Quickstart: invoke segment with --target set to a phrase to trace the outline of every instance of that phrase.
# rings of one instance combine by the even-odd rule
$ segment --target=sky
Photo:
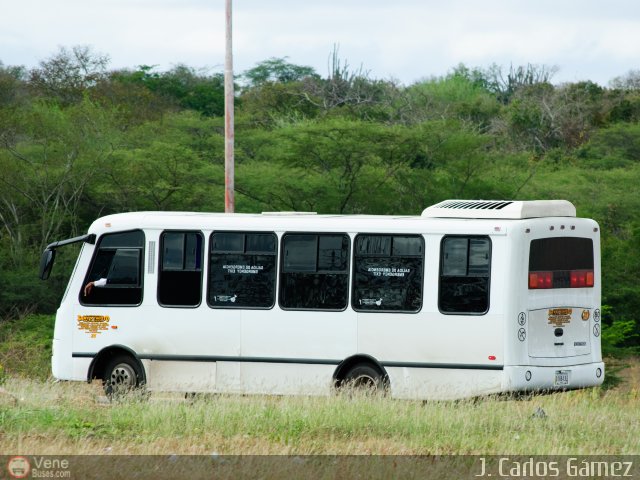
[[[327,76],[330,54],[336,45],[341,59],[353,70],[364,69],[372,78],[394,80],[406,85],[431,77],[445,75],[458,64],[483,68],[496,64],[504,67],[532,64],[559,68],[552,80],[556,83],[590,80],[605,86],[615,77],[640,69],[640,0],[386,0],[233,0],[233,42],[234,70],[237,75],[268,58],[286,58],[291,63],[313,67],[322,76]],[[0,61],[5,65],[23,65],[30,68],[52,56],[62,46],[89,45],[95,52],[110,56],[109,69],[134,68],[140,65],[154,65],[161,72],[181,63],[210,73],[223,71],[225,46],[224,0],[0,0]]]

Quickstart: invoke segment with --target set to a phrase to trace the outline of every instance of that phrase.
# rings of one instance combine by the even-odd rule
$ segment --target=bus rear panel
[[[520,293],[518,305],[514,305],[509,320],[511,326],[507,330],[508,342],[513,346],[511,364],[505,366],[505,390],[558,390],[600,385],[604,379],[604,366],[601,355],[600,256],[599,228],[596,222],[586,219],[557,217],[528,221],[520,238],[524,254],[518,256],[526,276],[520,275]]]

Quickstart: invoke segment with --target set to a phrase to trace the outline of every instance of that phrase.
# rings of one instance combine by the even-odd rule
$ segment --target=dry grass
[[[58,383],[9,378],[4,387],[10,395],[0,393],[0,451],[15,454],[305,454],[485,454],[533,455],[538,454],[640,454],[640,424],[637,417],[640,405],[640,362],[636,359],[620,374],[626,381],[611,390],[592,389],[519,399],[493,397],[454,402],[432,402],[402,401],[383,398],[231,396],[223,395],[204,396],[188,401],[178,394],[152,394],[149,399],[132,398],[116,403],[105,403],[99,386],[80,383]],[[539,407],[545,412],[544,417],[533,415]]]

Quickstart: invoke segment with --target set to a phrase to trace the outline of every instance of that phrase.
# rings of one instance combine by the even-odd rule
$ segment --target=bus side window
[[[100,239],[91,266],[80,293],[80,303],[90,305],[139,305],[142,301],[142,274],[143,253],[145,237],[143,232],[139,230],[119,233],[105,234]],[[90,282],[106,279],[106,285],[91,289],[86,296],[83,288]]]
[[[285,234],[282,241],[280,284],[279,302],[283,309],[343,310],[347,307],[349,266],[349,237],[345,234]]]
[[[201,303],[202,285],[203,235],[199,232],[179,231],[164,231],[160,238],[160,264],[158,282],[158,303],[163,306],[170,306],[195,307]]]
[[[268,309],[273,307],[275,301],[277,238],[275,234],[270,232],[214,232],[211,236],[211,246],[209,276],[208,304],[215,308],[255,308]]]
[[[491,257],[491,243],[489,237],[461,236],[445,236],[441,243],[441,251],[439,289],[439,308],[442,313],[449,314],[483,314],[488,311],[489,305],[490,269]]]
[[[358,235],[355,240],[354,271],[352,305],[355,311],[383,311],[416,312],[422,308],[422,291],[424,260],[424,239],[418,235]]]

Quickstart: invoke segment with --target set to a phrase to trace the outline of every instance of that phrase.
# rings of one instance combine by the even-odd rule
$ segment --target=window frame
[[[425,293],[426,263],[426,253],[425,248],[426,244],[424,235],[415,233],[376,233],[370,232],[364,233],[358,232],[353,239],[353,259],[352,268],[353,274],[351,280],[351,296],[350,303],[353,310],[359,313],[367,313],[412,314],[417,314],[423,309],[425,301],[424,297]],[[422,262],[420,285],[420,292],[421,296],[418,310],[399,310],[401,309],[387,310],[363,309],[354,304],[356,296],[356,277],[357,273],[356,266],[356,260],[358,253],[356,249],[358,238],[362,236],[391,237],[392,241],[389,250],[389,254],[384,258],[394,258],[393,251],[393,237],[412,237],[419,238],[421,243],[422,249],[421,255],[410,255],[396,256],[396,258],[420,258]],[[380,255],[366,255],[360,258],[382,257]]]
[[[122,231],[106,232],[102,233],[96,240],[95,247],[89,266],[85,273],[78,296],[80,305],[87,307],[119,307],[123,308],[138,307],[144,302],[145,278],[146,235],[143,229],[131,229]],[[84,287],[91,281],[89,279],[101,250],[111,250],[117,253],[118,249],[139,250],[138,272],[139,284],[135,286],[113,286],[106,285],[102,287],[93,287],[103,289],[140,289],[140,301],[137,303],[87,303],[84,299]],[[105,238],[115,235],[119,235],[134,232],[138,232],[142,234],[142,247],[137,247],[127,246],[102,248],[101,245]]]
[[[438,296],[437,300],[439,313],[446,315],[471,316],[481,316],[485,315],[490,311],[491,303],[491,285],[493,258],[492,259],[493,249],[492,240],[489,235],[475,234],[444,234],[440,241],[439,262],[438,285]],[[466,275],[449,275],[446,277],[475,278],[485,278],[484,276],[478,275],[471,276],[468,274],[469,270],[470,262],[469,248],[471,239],[487,239],[489,247],[489,256],[487,282],[487,305],[485,310],[481,312],[457,311],[453,312],[443,311],[441,306],[442,286],[442,281],[444,265],[444,244],[446,240],[452,238],[462,238],[467,240],[467,250]]]
[[[166,229],[161,231],[158,240],[158,264],[156,288],[156,298],[158,305],[164,308],[198,308],[202,303],[203,289],[204,283],[203,279],[204,271],[204,252],[206,247],[205,242],[205,236],[201,230]],[[163,268],[164,258],[164,234],[178,233],[187,234],[192,233],[200,236],[202,242],[201,263],[200,269],[179,269],[171,268],[166,270]],[[200,272],[200,291],[199,302],[194,305],[190,305],[170,304],[161,302],[160,297],[160,292],[161,276],[164,271],[171,272]],[[185,250],[183,250],[183,266],[186,260],[185,254]],[[186,242],[186,235],[183,241]],[[185,243],[183,243],[183,248],[185,247]]]
[[[278,235],[273,231],[234,230],[213,230],[208,238],[209,242],[209,247],[207,250],[207,281],[205,293],[206,301],[209,308],[214,309],[245,310],[270,310],[274,308],[277,302],[278,290],[278,270],[279,264],[278,253]],[[244,306],[222,305],[216,305],[211,303],[209,294],[212,282],[211,273],[211,256],[213,253],[213,235],[223,233],[241,234],[245,235],[243,242],[243,252],[228,250],[218,253],[220,255],[228,254],[247,255],[247,242],[246,235],[271,235],[274,239],[274,247],[273,256],[275,257],[272,301],[269,306]],[[267,253],[257,253],[254,251],[250,251],[249,255],[270,255]]]
[[[348,232],[329,232],[307,231],[288,231],[283,233],[280,239],[280,258],[278,266],[277,285],[277,299],[279,308],[285,311],[305,311],[328,312],[341,312],[349,309],[351,292],[350,286],[350,282],[352,263],[351,259],[352,247],[352,239]],[[287,274],[297,274],[316,275],[320,274],[329,275],[346,275],[347,280],[345,305],[341,308],[309,308],[287,307],[282,304],[282,300],[283,276]],[[316,270],[313,272],[307,272],[303,271],[297,272],[285,271],[285,257],[284,250],[286,237],[291,235],[304,235],[316,237]],[[340,236],[347,239],[346,265],[344,271],[318,270],[319,258],[319,254],[320,236]]]

